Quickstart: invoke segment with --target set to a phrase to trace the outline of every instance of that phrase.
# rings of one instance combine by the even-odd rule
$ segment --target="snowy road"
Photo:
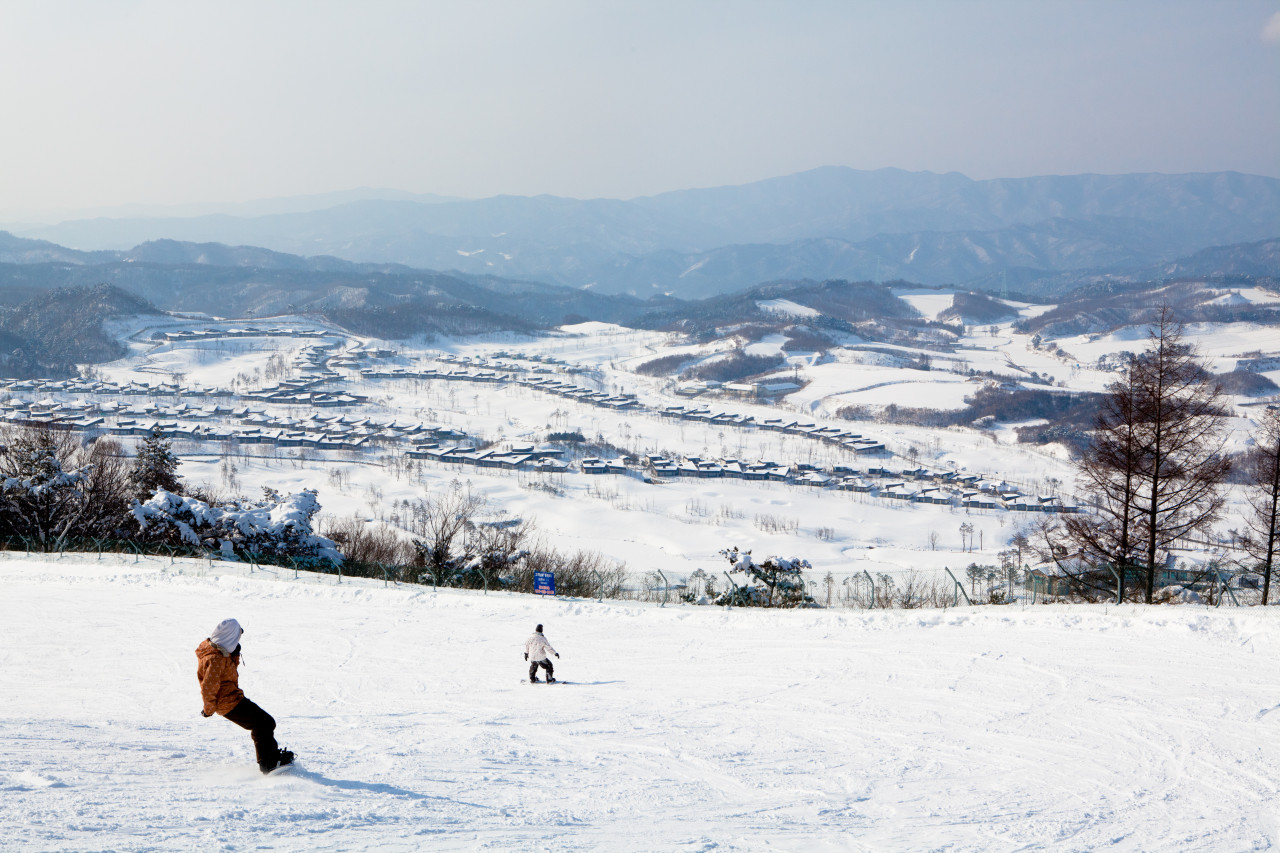
[[[1198,608],[1033,607],[896,612],[819,611],[776,613],[572,601],[361,584],[179,574],[169,568],[0,556],[0,825],[4,850],[782,850],[1163,851],[1268,849],[1280,838],[1275,801],[1280,773],[1280,636],[1275,613]],[[301,756],[298,772],[262,779],[254,769],[247,735],[223,719],[201,719],[193,650],[218,619],[236,616],[246,627],[241,685],[279,721],[278,737]],[[558,687],[522,685],[521,645],[537,621],[563,655],[556,673],[576,683]]]

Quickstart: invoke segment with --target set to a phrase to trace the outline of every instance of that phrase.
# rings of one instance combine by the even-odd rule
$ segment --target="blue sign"
[[[535,594],[556,595],[554,575],[554,572],[534,572],[534,590]]]

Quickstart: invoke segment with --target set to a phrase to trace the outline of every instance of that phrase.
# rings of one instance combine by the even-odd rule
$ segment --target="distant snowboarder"
[[[217,713],[250,732],[254,743],[259,767],[264,774],[293,762],[295,754],[278,746],[274,733],[276,723],[268,713],[246,697],[238,685],[238,668],[241,650],[239,640],[244,631],[236,619],[226,619],[218,624],[210,636],[196,648],[198,662],[197,673],[203,700],[202,716],[207,718]]]
[[[546,670],[546,683],[555,683],[554,672],[554,667],[548,656],[548,652],[559,659],[559,653],[552,647],[543,634],[543,625],[538,624],[533,635],[527,640],[525,650],[525,660],[530,662],[529,675],[529,683],[541,683],[536,674],[540,666]]]

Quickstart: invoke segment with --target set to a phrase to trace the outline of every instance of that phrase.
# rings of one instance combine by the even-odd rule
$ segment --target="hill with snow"
[[[70,555],[39,558],[0,554],[0,696],[0,827],[8,851],[281,850],[701,850],[1208,851],[1266,849],[1280,841],[1272,807],[1280,777],[1279,626],[1272,611],[1188,607],[1018,606],[921,611],[742,611],[443,590],[293,573],[248,573],[232,564]],[[219,620],[230,615],[246,626],[241,686],[277,719],[279,740],[299,754],[297,770],[263,778],[256,770],[247,734],[221,718],[201,719],[193,650]],[[523,641],[539,621],[560,653],[561,686],[523,684]]]

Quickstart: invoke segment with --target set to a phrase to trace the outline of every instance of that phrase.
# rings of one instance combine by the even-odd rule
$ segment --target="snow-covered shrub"
[[[787,559],[771,555],[758,563],[752,556],[750,551],[741,551],[736,547],[731,550],[724,550],[720,552],[731,564],[730,575],[744,575],[746,583],[725,592],[716,598],[715,603],[741,606],[782,607],[817,606],[813,598],[806,592],[802,574],[803,570],[811,568],[811,564],[806,560],[799,558]]]
[[[119,535],[125,517],[127,486],[117,442],[103,439],[84,447],[72,433],[41,427],[7,430],[0,440],[0,536],[40,549],[55,550],[83,540]]]
[[[145,502],[134,501],[132,512],[143,539],[151,542],[185,546],[220,552],[227,558],[289,558],[342,563],[342,557],[333,541],[312,532],[312,520],[320,508],[315,491],[307,490],[284,496],[270,489],[264,489],[264,497],[257,501],[238,501],[217,505],[161,489]]]

